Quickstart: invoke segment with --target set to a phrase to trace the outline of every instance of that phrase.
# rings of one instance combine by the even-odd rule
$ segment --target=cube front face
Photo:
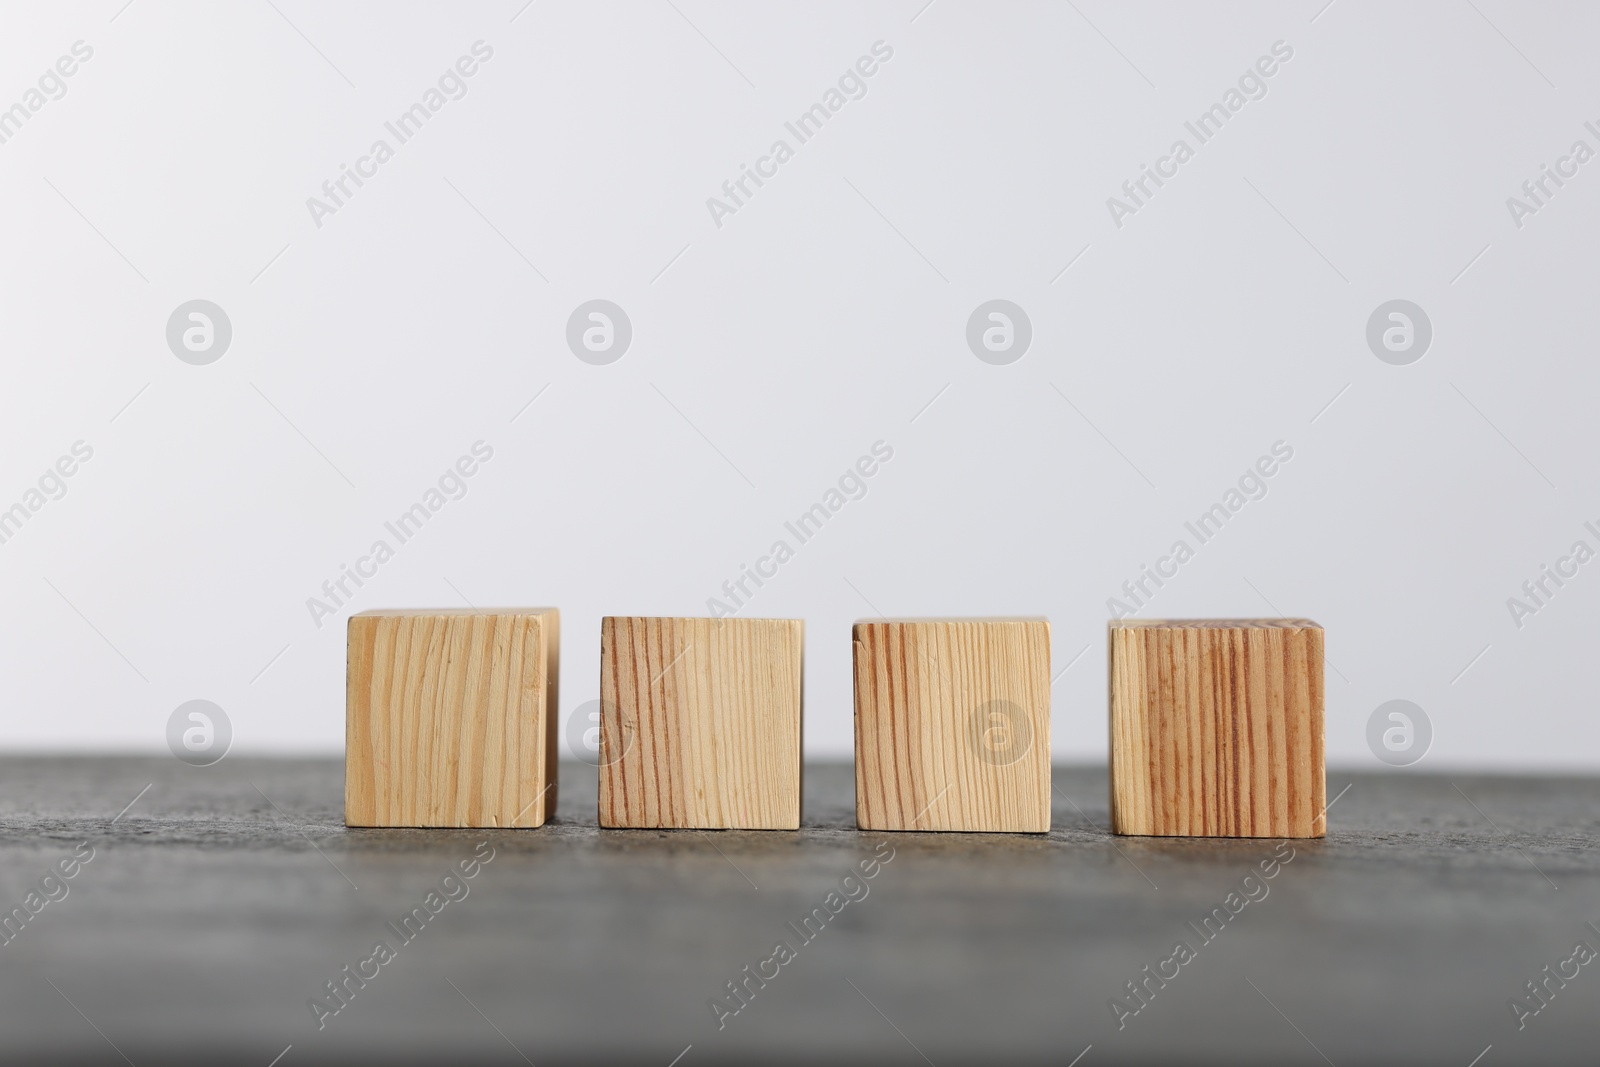
[[[799,620],[607,617],[602,619],[600,826],[613,828],[799,829],[800,812],[803,623]]]
[[[1115,833],[1164,836],[1321,838],[1325,833],[1323,629],[1307,619],[1251,620],[1116,621],[1109,628],[1112,829]]]
[[[349,618],[347,673],[346,825],[371,827],[536,827],[555,809],[559,630],[555,609],[494,612],[369,612]]]
[[[857,623],[854,629],[857,821],[862,830],[1047,832],[1050,827],[1050,632],[1045,619],[1017,620],[912,620]]]

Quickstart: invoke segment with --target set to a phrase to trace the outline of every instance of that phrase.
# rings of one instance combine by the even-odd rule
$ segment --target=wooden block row
[[[1304,620],[1154,622],[1130,620],[1110,624],[1111,816],[1117,833],[1189,836],[1320,836],[1323,832],[1322,631]],[[558,614],[554,609],[448,612],[366,612],[350,618],[347,688],[346,824],[353,826],[531,827],[543,824],[555,808]],[[797,829],[800,822],[803,624],[800,620],[608,617],[602,620],[599,823],[608,828]],[[853,632],[858,827],[873,830],[1048,832],[1050,825],[1050,631],[1044,619],[909,619],[860,622]]]

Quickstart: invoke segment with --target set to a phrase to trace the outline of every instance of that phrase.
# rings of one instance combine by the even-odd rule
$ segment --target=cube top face
[[[803,621],[779,619],[604,617],[601,638],[601,759],[599,823],[608,828],[798,829],[800,817]]]
[[[1044,619],[867,620],[854,626],[857,822],[861,829],[913,831],[1048,832],[1050,824],[1050,630]]]
[[[1112,829],[1115,833],[1162,836],[1321,838],[1325,833],[1323,629],[1304,619],[1251,620],[1118,620],[1109,625]]]
[[[555,609],[507,609],[491,611],[371,611],[349,618],[347,656],[346,824],[367,827],[532,827],[541,825],[555,808],[559,622]]]
[[[1286,629],[1322,629],[1320,625],[1308,619],[1292,618],[1264,619],[1191,619],[1159,620],[1130,618],[1111,621],[1108,625],[1110,629],[1190,629],[1213,630]]]
[[[461,616],[505,617],[539,616],[548,615],[554,618],[560,615],[557,608],[503,607],[492,607],[486,608],[472,607],[452,608],[401,609],[371,609],[351,614],[350,619],[385,618],[449,618]]]

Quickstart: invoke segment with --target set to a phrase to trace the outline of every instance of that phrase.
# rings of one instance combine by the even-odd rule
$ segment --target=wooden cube
[[[1046,832],[1050,829],[1050,630],[1045,619],[864,620],[854,626],[857,822],[862,830]]]
[[[1325,833],[1323,629],[1305,619],[1155,621],[1126,619],[1109,623],[1111,825],[1114,833],[1167,836],[1261,837],[1322,837]]]
[[[536,827],[544,823],[556,806],[559,625],[556,609],[510,609],[477,611],[368,611],[351,616],[348,627],[347,675],[346,825],[369,827]]]
[[[803,624],[802,620],[604,617],[601,638],[601,760],[599,823],[610,828],[798,829],[800,816]]]

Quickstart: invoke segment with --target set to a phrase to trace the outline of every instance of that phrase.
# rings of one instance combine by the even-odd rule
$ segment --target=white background
[[[706,603],[879,439],[895,456],[743,612],[807,620],[806,753],[851,752],[850,622],[868,616],[1047,614],[1054,631],[1053,739],[1058,758],[1105,759],[1105,604],[1279,439],[1295,457],[1140,613],[1155,616],[1309,615],[1327,627],[1329,762],[1375,767],[1364,725],[1382,701],[1413,699],[1434,722],[1429,767],[1600,768],[1593,677],[1600,562],[1589,564],[1519,629],[1505,603],[1597,521],[1594,307],[1600,162],[1590,163],[1519,229],[1505,202],[1600,120],[1599,8],[1505,3],[1196,5],[904,3],[353,4],[108,2],[8,6],[0,18],[0,107],[12,105],[80,39],[94,55],[0,150],[1,508],[81,439],[95,455],[0,551],[0,747],[164,750],[167,716],[189,698],[215,700],[233,719],[235,753],[340,751],[343,738],[343,619],[350,609],[431,605],[558,605],[563,613],[562,718],[596,693],[602,614],[706,614]],[[479,439],[495,458],[331,620],[316,628],[305,603]],[[1105,202],[1154,161],[1277,40],[1294,49],[1267,86],[1119,229]],[[705,201],[756,158],[880,39],[894,56],[736,215],[714,223]],[[563,339],[568,315],[592,298],[615,300],[632,319],[632,347],[609,367],[581,363]],[[1381,363],[1364,340],[1372,310],[1396,297],[1417,302],[1433,321],[1433,346],[1409,367]],[[179,362],[164,339],[169,314],[196,297],[217,302],[232,320],[232,347],[208,367]],[[992,367],[966,347],[968,315],[995,297],[1024,307],[1035,337],[1020,362]],[[480,39],[494,55],[407,145],[383,130]],[[396,155],[319,229],[306,201],[383,136]]]

